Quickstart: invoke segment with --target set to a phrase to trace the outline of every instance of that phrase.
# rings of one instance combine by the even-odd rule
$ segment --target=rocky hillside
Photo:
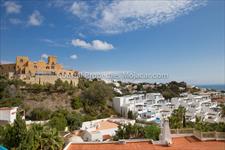
[[[66,82],[62,82],[61,80],[57,80],[55,84],[40,85],[36,84],[30,85],[26,84],[20,80],[9,80],[1,76],[0,81],[0,107],[7,106],[19,106],[24,109],[28,118],[29,118],[33,110],[41,108],[46,110],[50,110],[51,112],[55,111],[59,109],[65,109],[71,112],[74,111],[82,114],[86,114],[97,117],[103,114],[103,116],[108,116],[112,114],[115,114],[111,108],[107,106],[107,101],[111,101],[113,96],[113,88],[109,85],[105,84],[104,82],[95,80],[96,81],[91,81],[81,78],[78,87],[74,87]]]

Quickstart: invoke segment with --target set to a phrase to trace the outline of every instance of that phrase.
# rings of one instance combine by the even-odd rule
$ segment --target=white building
[[[145,94],[142,94],[128,95],[120,97],[115,97],[113,100],[113,106],[116,112],[120,113],[122,116],[127,117],[128,111],[132,111],[136,115],[138,120],[147,121],[154,121],[158,123],[160,119],[169,117],[172,113],[174,109],[176,109],[180,106],[182,106],[186,108],[186,119],[189,121],[195,121],[195,116],[199,116],[204,119],[202,120],[213,122],[217,122],[221,121],[221,119],[219,115],[219,107],[217,103],[211,101],[211,97],[208,95],[194,95],[186,93],[182,94],[181,93],[181,97],[178,97],[167,100],[159,93],[149,93]]]
[[[1,107],[0,110],[0,121],[12,124],[16,118],[18,107]]]
[[[164,97],[159,93],[148,93],[146,94],[140,94],[130,95],[119,97],[115,97],[113,100],[113,106],[116,111],[117,112],[121,114],[122,116],[127,117],[128,111],[132,111],[134,115],[135,113],[139,119],[143,118],[149,121],[155,120],[156,118],[160,117],[159,111],[162,109],[164,104],[168,103],[169,101],[164,99]]]
[[[112,136],[114,136],[117,130],[119,125],[122,124],[134,124],[135,122],[135,120],[132,120],[120,118],[104,118],[106,119],[101,119],[84,122],[82,123],[82,127],[79,129],[85,132],[84,133],[82,136],[83,140],[86,141],[95,141],[100,142],[105,140],[109,140]]]

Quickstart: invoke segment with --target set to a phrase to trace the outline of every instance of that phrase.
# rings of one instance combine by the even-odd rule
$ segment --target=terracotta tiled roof
[[[101,144],[103,143],[95,144],[90,143],[86,144],[71,144],[68,148],[67,150],[225,150],[225,142],[223,141],[211,141],[203,142],[199,141],[192,137],[183,137],[181,138],[174,138],[173,140],[173,144],[169,147],[157,145],[154,145],[148,142],[131,142],[124,144],[111,143],[107,143]]]
[[[106,121],[101,121],[103,122],[99,122],[99,126],[100,127],[96,128],[96,131],[100,130],[104,130],[113,128],[117,128],[119,126],[117,124],[112,122]]]

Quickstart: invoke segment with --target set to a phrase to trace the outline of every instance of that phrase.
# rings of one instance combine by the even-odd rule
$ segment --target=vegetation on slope
[[[116,130],[116,134],[113,138],[115,139],[113,140],[126,139],[131,139],[146,138],[150,139],[157,140],[159,139],[160,129],[157,125],[149,125],[144,127],[137,124],[131,125],[132,124],[129,124],[125,125],[121,125],[119,126],[117,132]]]
[[[187,122],[185,116],[186,111],[184,107],[179,107],[179,108],[174,110],[172,114],[169,118],[169,122],[170,126],[171,129],[188,128],[195,128],[197,130],[205,132],[211,131],[224,132],[225,132],[225,123],[223,122],[215,123],[211,123],[203,121],[200,117],[196,117],[196,121],[194,122]]]
[[[68,110],[71,112],[76,112],[82,115],[89,115],[95,118],[109,117],[110,115],[115,114],[113,110],[107,103],[111,101],[113,97],[113,89],[111,85],[106,84],[102,81],[95,80],[91,81],[80,77],[78,87],[75,87],[67,82],[62,82],[60,79],[56,80],[55,84],[46,84],[42,85],[36,84],[27,84],[20,80],[9,80],[3,77],[0,77],[0,107],[13,106],[20,106],[25,110],[26,114],[26,118],[33,120],[46,120],[50,118],[52,112],[57,111],[60,107]]]
[[[24,120],[18,115],[17,116],[17,117],[14,123],[14,124],[1,127],[0,138],[0,145],[4,145],[6,147],[10,149],[23,150],[38,150],[40,149],[47,150],[51,149],[58,150],[62,149],[63,145],[63,140],[59,135],[56,129],[45,126],[33,124],[31,127],[27,128]]]

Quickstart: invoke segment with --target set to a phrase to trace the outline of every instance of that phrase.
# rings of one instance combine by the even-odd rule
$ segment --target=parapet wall
[[[45,84],[47,83],[54,84],[57,79],[61,79],[63,82],[67,81],[68,83],[73,85],[76,86],[77,86],[77,85],[79,81],[79,79],[77,78],[60,78],[56,75],[34,75],[36,76],[25,78],[22,79],[22,80],[29,84]]]

